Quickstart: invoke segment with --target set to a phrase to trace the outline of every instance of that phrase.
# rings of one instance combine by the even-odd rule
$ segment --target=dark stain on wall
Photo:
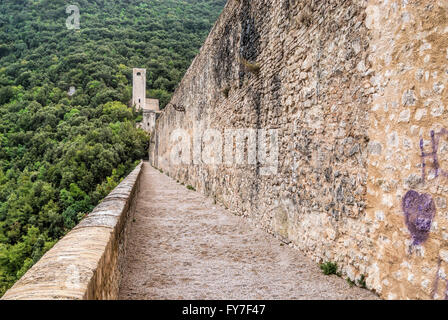
[[[241,24],[240,46],[239,51],[239,56],[244,59],[252,63],[256,60],[260,52],[260,35],[257,27],[255,18],[252,13],[252,10],[250,0],[242,0],[242,6],[239,17]],[[245,68],[240,68],[239,75],[240,87],[243,85],[246,72]]]
[[[221,88],[225,86],[227,81],[229,81],[232,77],[232,67],[233,63],[237,58],[233,52],[232,54],[232,46],[236,43],[235,39],[237,35],[235,26],[231,24],[227,24],[224,29],[223,35],[219,40],[217,47],[217,52],[215,58],[215,63],[214,68],[215,78],[219,87]]]
[[[240,56],[249,61],[254,61],[258,57],[260,48],[260,35],[256,23],[255,19],[252,14],[250,1],[246,0],[243,0],[243,4],[242,8],[240,12],[241,29],[240,46]]]

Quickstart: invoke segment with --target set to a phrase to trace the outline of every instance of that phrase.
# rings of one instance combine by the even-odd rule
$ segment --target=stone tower
[[[133,93],[132,104],[136,106],[136,110],[138,110],[145,109],[146,103],[146,69],[134,68],[133,71]]]

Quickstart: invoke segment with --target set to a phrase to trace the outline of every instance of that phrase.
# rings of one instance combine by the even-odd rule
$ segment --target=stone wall
[[[137,125],[145,131],[152,135],[155,129],[156,120],[159,114],[159,112],[155,112],[150,110],[144,110],[143,113],[143,117],[142,121]]]
[[[129,227],[128,222],[132,221],[139,188],[139,181],[142,162],[82,221],[39,260],[1,299],[8,300],[79,299],[114,299],[118,298],[118,292],[126,249]]]
[[[448,44],[445,38],[447,4],[441,1],[311,0],[230,0],[161,117],[152,141],[150,156],[152,163],[177,179],[216,199],[236,214],[244,216],[257,225],[301,250],[319,262],[330,261],[338,263],[343,275],[353,280],[365,279],[367,286],[385,298],[445,298],[447,265],[448,213],[444,195],[447,185],[443,152],[448,151],[444,141],[447,132],[443,128],[446,121],[444,89],[448,73],[445,67]],[[215,129],[225,135],[225,129],[274,129],[278,131],[279,152],[277,173],[261,174],[260,161],[231,164],[219,163],[212,165],[194,156],[205,151],[212,140],[198,138],[209,129]],[[192,162],[178,164],[170,159],[178,142],[190,146]],[[189,140],[170,141],[178,128],[189,134]],[[246,157],[251,151],[251,146],[244,147]],[[423,157],[420,148],[420,136],[423,144]],[[238,146],[232,144],[234,154]],[[431,141],[430,130],[435,132]]]
[[[366,216],[376,231],[369,237],[374,241],[370,261],[370,284],[388,298],[430,298],[447,299],[448,245],[448,212],[446,206],[446,196],[448,189],[448,181],[444,170],[448,170],[447,115],[445,108],[448,102],[445,89],[448,78],[447,60],[448,39],[448,3],[444,1],[398,1],[388,3],[384,1],[369,1],[366,24],[371,31],[371,62],[374,73],[371,82],[377,93],[369,107],[369,121],[370,153],[368,161],[368,206]]]

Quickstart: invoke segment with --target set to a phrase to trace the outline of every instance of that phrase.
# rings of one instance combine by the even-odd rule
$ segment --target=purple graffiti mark
[[[421,194],[414,190],[410,190],[404,195],[402,202],[402,209],[405,215],[405,220],[407,227],[411,234],[413,241],[413,245],[419,245],[427,240],[433,219],[436,211],[434,202],[431,196],[427,194]]]
[[[441,169],[439,164],[438,157],[438,150],[440,139],[440,137],[444,136],[448,136],[448,130],[443,128],[440,132],[436,133],[432,129],[430,133],[431,137],[432,148],[432,152],[428,153],[424,153],[423,141],[422,137],[420,140],[420,145],[422,164],[422,180],[424,183],[426,176],[426,166],[425,158],[432,157],[434,170],[435,170],[435,178],[439,177],[439,174],[443,176],[448,177],[448,172]]]

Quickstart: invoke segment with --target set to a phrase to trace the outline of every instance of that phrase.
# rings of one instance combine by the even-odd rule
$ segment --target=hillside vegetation
[[[139,114],[127,106],[132,94],[131,77],[133,67],[147,68],[148,89],[151,97],[160,99],[163,108],[197,52],[223,7],[226,0],[81,0],[70,3],[60,0],[1,0],[0,5],[0,296],[36,262],[55,242],[72,228],[128,174],[147,153],[148,135],[134,126]],[[78,5],[81,14],[80,30],[68,30],[66,26],[66,7],[70,4]],[[67,92],[72,85],[77,91],[70,97]]]

